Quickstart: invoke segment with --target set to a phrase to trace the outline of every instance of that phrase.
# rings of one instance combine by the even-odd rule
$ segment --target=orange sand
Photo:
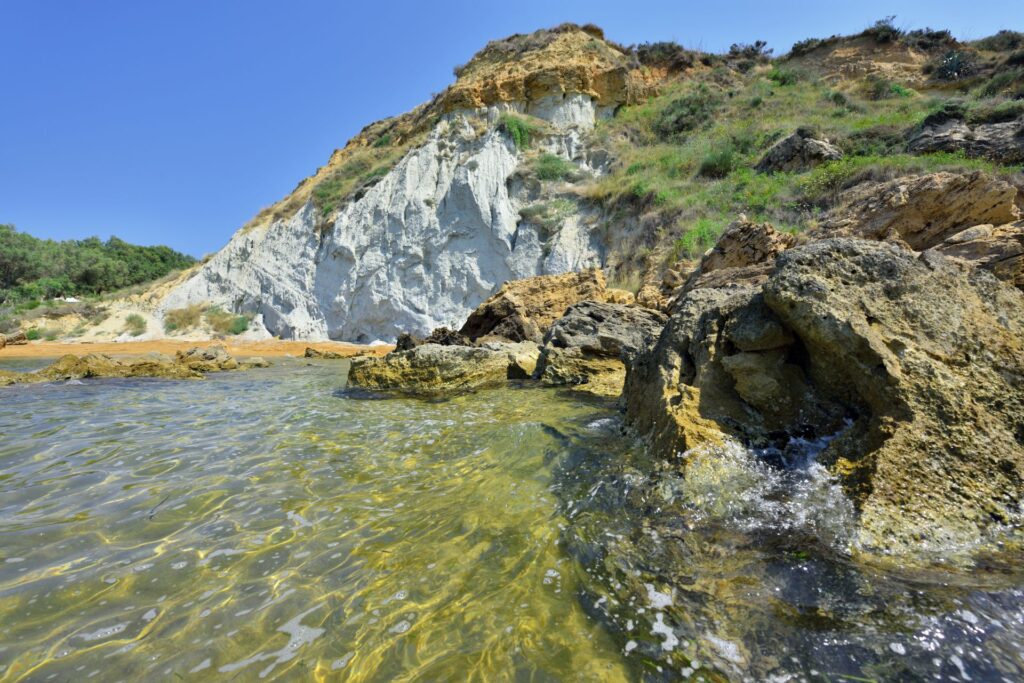
[[[0,360],[11,358],[55,358],[67,354],[82,355],[93,353],[123,356],[160,352],[172,355],[179,350],[186,350],[193,347],[205,347],[218,342],[207,341],[154,340],[122,343],[108,342],[80,342],[72,343],[37,341],[22,345],[6,346],[0,350]],[[250,341],[237,341],[223,340],[229,354],[240,357],[251,356],[276,357],[289,356],[302,357],[306,348],[311,347],[320,351],[332,351],[346,355],[383,355],[394,348],[390,346],[367,346],[336,342],[317,342],[274,340]]]

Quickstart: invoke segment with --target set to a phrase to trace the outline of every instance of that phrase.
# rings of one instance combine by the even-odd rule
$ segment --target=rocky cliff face
[[[616,107],[651,89],[633,75],[625,55],[591,33],[572,27],[494,42],[461,69],[459,81],[428,105],[394,125],[410,134],[417,126],[425,128],[424,142],[410,148],[380,179],[325,211],[315,205],[315,185],[368,142],[358,138],[275,210],[276,217],[239,231],[228,245],[162,301],[162,311],[207,301],[254,315],[269,334],[285,337],[358,341],[393,340],[402,330],[424,335],[437,326],[454,326],[506,280],[573,271],[602,264],[602,248],[585,205],[572,196],[545,196],[537,183],[516,174],[527,157],[541,152],[559,157],[574,172],[591,176],[601,174],[600,157],[588,153],[581,140],[598,118],[611,115]],[[527,132],[509,130],[508,114]],[[519,213],[530,206],[540,208],[527,216]],[[518,51],[515,60],[508,59],[508,50]],[[390,132],[377,138],[388,142]]]
[[[430,133],[426,143],[412,151],[362,197],[338,209],[328,230],[318,231],[318,212],[309,201],[288,219],[237,234],[227,246],[164,300],[164,310],[204,301],[222,302],[237,310],[258,313],[268,333],[284,337],[345,339],[360,342],[394,339],[402,330],[425,334],[437,326],[454,326],[504,281],[536,275],[578,270],[601,263],[600,245],[585,223],[586,212],[574,210],[545,242],[544,228],[521,219],[518,211],[530,203],[529,190],[509,180],[523,156],[510,136],[494,127],[503,108],[533,111],[555,129],[540,144],[584,169],[591,169],[579,143],[579,134],[592,127],[599,111],[591,97],[578,94],[557,99],[488,108],[482,112],[455,112],[444,117]]]

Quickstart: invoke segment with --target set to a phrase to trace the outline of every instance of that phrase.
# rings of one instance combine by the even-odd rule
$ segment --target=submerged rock
[[[535,344],[527,342],[521,344],[491,343],[478,347],[424,344],[409,350],[392,352],[382,357],[365,357],[354,359],[348,373],[348,385],[379,391],[394,391],[414,395],[436,395],[458,393],[503,384],[510,378],[520,378],[531,373],[539,352]]]
[[[230,355],[222,345],[214,345],[207,348],[193,348],[187,351],[179,351],[174,358],[162,353],[152,353],[133,358],[116,359],[104,354],[89,354],[80,357],[70,354],[64,356],[45,368],[29,373],[0,373],[0,385],[19,384],[90,378],[122,378],[151,377],[177,379],[201,378],[205,373],[270,366],[263,358],[255,357],[241,363]]]
[[[794,435],[822,436],[841,431],[821,455],[856,504],[859,514],[854,544],[867,552],[925,557],[930,553],[971,548],[1002,527],[1020,522],[1024,484],[1024,295],[983,271],[965,270],[933,252],[920,256],[897,246],[833,238],[784,251],[764,286],[695,289],[684,296],[657,343],[640,355],[628,373],[624,393],[628,422],[648,437],[657,455],[685,464],[697,446],[719,445],[733,439],[755,445]]]
[[[757,171],[764,173],[805,171],[827,161],[843,159],[843,152],[825,138],[816,138],[813,131],[801,128],[769,149],[755,167]]]
[[[574,305],[553,325],[545,337],[536,373],[543,383],[551,385],[570,385],[599,395],[619,396],[625,377],[625,363],[660,334],[666,318],[662,313],[640,307],[587,301]]]
[[[332,360],[343,359],[349,357],[344,354],[332,351],[321,351],[311,347],[307,347],[304,352],[304,358],[321,359],[327,359]]]
[[[580,272],[540,276],[506,282],[497,293],[482,303],[468,318],[459,332],[473,340],[486,336],[501,337],[514,341],[530,341],[541,343],[544,335],[550,327],[571,305],[585,300],[604,301],[606,296],[606,283],[602,270],[596,268]]]

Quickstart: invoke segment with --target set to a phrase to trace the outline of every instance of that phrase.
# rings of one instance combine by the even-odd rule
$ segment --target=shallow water
[[[515,388],[487,391],[442,402],[356,398],[341,391],[345,363],[283,360],[270,369],[214,375],[203,381],[105,380],[0,389],[0,680],[295,680],[656,681],[688,676],[742,680],[1019,680],[1024,670],[1024,585],[1011,561],[968,572],[960,570],[900,575],[855,564],[842,549],[853,512],[824,472],[808,458],[780,458],[789,468],[771,467],[764,455],[738,450],[681,482],[670,469],[658,471],[623,429],[613,404],[543,389]]]

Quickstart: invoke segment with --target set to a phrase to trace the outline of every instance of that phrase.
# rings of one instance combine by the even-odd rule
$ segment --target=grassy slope
[[[608,213],[608,230],[617,236],[620,259],[615,277],[621,282],[636,282],[640,273],[659,270],[679,259],[696,257],[710,247],[724,227],[743,212],[751,220],[772,222],[779,229],[797,232],[808,229],[842,189],[861,176],[890,177],[909,172],[949,169],[983,169],[1003,174],[1020,170],[948,153],[914,157],[903,152],[906,133],[953,96],[947,92],[920,92],[891,84],[860,83],[850,92],[840,92],[809,74],[767,64],[743,76],[721,67],[667,86],[661,95],[641,105],[624,109],[613,119],[600,123],[594,134],[594,142],[610,149],[617,160],[612,172],[581,191],[603,205]],[[805,173],[760,174],[751,168],[770,146],[799,127],[810,127],[842,148],[847,157]],[[700,119],[701,101],[708,115],[691,130],[674,133],[668,125],[681,100],[691,105],[689,120]],[[992,108],[1002,101],[989,100],[968,105]]]

